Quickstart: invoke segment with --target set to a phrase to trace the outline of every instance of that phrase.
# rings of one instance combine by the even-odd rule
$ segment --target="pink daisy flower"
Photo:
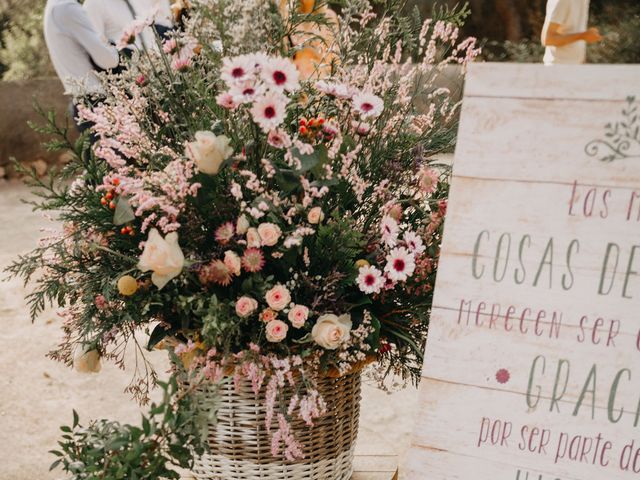
[[[235,110],[238,106],[234,99],[233,95],[228,92],[223,92],[216,97],[216,101],[217,105],[229,110]]]
[[[181,72],[188,70],[191,67],[192,63],[191,58],[187,58],[175,57],[171,64],[172,69],[176,71]]]
[[[226,223],[217,228],[215,232],[215,239],[220,243],[224,245],[228,243],[233,237],[235,233],[235,228],[232,222],[226,222]]]
[[[399,227],[398,223],[394,218],[389,215],[385,215],[381,220],[380,229],[382,237],[383,242],[389,246],[394,246],[397,244],[399,231]]]
[[[385,270],[389,278],[394,281],[406,281],[414,273],[415,267],[415,259],[412,253],[403,247],[392,249],[392,251],[386,256],[387,264]]]
[[[439,181],[439,177],[438,172],[429,168],[425,167],[420,170],[418,177],[418,181],[420,190],[424,193],[427,194],[433,193],[436,189]]]
[[[367,294],[379,293],[383,286],[384,286],[385,280],[380,270],[373,266],[364,266],[359,269],[359,274],[357,278],[357,284],[361,291]]]
[[[292,141],[290,137],[283,129],[279,129],[269,131],[267,142],[270,145],[275,148],[281,149],[285,149],[291,147]]]
[[[426,248],[421,237],[413,232],[406,232],[403,239],[409,250],[411,252],[415,255],[419,255],[423,253]]]
[[[286,106],[288,101],[286,97],[280,93],[269,92],[254,103],[251,112],[253,119],[262,129],[266,133],[277,128],[284,120],[286,112]]]
[[[173,54],[178,52],[179,47],[176,39],[172,38],[165,41],[162,48],[164,53],[169,54]]]
[[[286,58],[279,57],[272,58],[262,66],[261,76],[264,82],[274,88],[280,91],[284,91],[293,92],[299,88],[299,73],[292,61]]]
[[[265,259],[263,254],[261,250],[257,248],[248,248],[244,253],[242,260],[242,265],[244,269],[248,272],[254,273],[258,272],[262,270],[265,264]]]
[[[227,286],[231,284],[232,278],[230,271],[223,261],[219,260],[215,260],[209,264],[201,267],[198,272],[198,276],[202,284],[206,285],[212,283],[214,283],[223,286]]]
[[[221,78],[230,86],[240,82],[243,82],[250,79],[254,73],[256,67],[255,60],[248,55],[242,55],[231,58],[227,57],[223,59],[223,65],[221,71]]]
[[[363,136],[364,136],[368,135],[371,129],[371,125],[369,123],[361,121],[356,120],[352,120],[351,124],[353,129],[358,135]]]
[[[353,105],[355,110],[360,114],[361,118],[377,118],[382,112],[384,108],[384,103],[381,98],[371,93],[359,92],[353,98]]]

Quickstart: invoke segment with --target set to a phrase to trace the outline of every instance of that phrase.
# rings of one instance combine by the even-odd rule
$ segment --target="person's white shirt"
[[[557,33],[564,34],[569,34],[587,31],[589,16],[589,0],[548,0],[547,4],[545,20],[542,33],[542,38],[544,39],[550,24],[555,23],[561,26]],[[579,40],[567,45],[559,47],[555,46],[547,46],[545,50],[544,61],[545,65],[562,64],[580,64],[585,62],[586,58],[586,42],[583,40]]]
[[[65,88],[65,93],[71,95],[81,95],[85,93],[93,93],[102,91],[102,85],[95,74],[94,65],[104,69],[113,69],[119,64],[119,56],[116,47],[106,44],[96,32],[86,13],[76,0],[48,0],[44,14],[44,35],[52,63]]]
[[[143,20],[153,15],[157,23],[168,27],[172,26],[169,0],[85,0],[83,6],[97,31],[109,41],[115,44],[119,43],[126,29],[137,20]],[[139,49],[143,47],[154,49],[157,45],[154,32],[148,27],[136,41],[136,45]]]

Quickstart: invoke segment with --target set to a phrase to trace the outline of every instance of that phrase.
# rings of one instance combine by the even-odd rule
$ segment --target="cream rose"
[[[325,217],[324,213],[320,207],[314,207],[309,211],[308,216],[308,222],[311,224],[317,224],[321,223],[324,219]]]
[[[261,237],[256,228],[249,228],[247,232],[247,246],[251,248],[257,248],[261,247]]]
[[[241,272],[241,260],[239,256],[234,252],[230,250],[226,250],[224,258],[224,263],[225,265],[233,275],[239,276]]]
[[[263,246],[275,246],[282,234],[281,229],[276,225],[272,223],[261,223],[258,228],[258,232]]]
[[[342,315],[339,317],[333,314],[325,314],[320,317],[312,329],[312,337],[314,341],[325,349],[334,350],[344,343],[349,340],[352,327],[352,322],[349,314]]]
[[[78,372],[85,373],[98,373],[101,369],[101,365],[100,356],[97,350],[94,349],[85,351],[83,347],[78,347],[76,350],[73,361],[73,366]]]
[[[199,131],[195,133],[195,141],[187,143],[186,150],[186,156],[194,161],[199,170],[204,173],[213,175],[217,174],[220,168],[221,164],[233,154],[233,149],[230,145],[230,139],[224,135],[216,136],[213,132],[207,131]]]
[[[244,235],[249,230],[250,226],[250,224],[248,218],[244,215],[242,215],[238,218],[236,226],[236,230],[239,235]]]
[[[257,310],[258,306],[258,302],[254,299],[250,297],[246,296],[242,296],[237,300],[235,309],[238,316],[242,318],[246,318],[252,314]]]
[[[153,271],[151,279],[153,283],[158,289],[162,289],[170,280],[176,277],[181,273],[184,266],[184,256],[178,243],[178,236],[176,232],[168,233],[164,239],[160,234],[157,229],[152,229],[149,233],[143,252],[139,260],[138,267],[142,272]]]
[[[309,314],[309,310],[306,306],[300,305],[296,305],[289,311],[288,318],[290,322],[294,328],[301,328],[305,323],[308,318]]]
[[[288,325],[280,320],[273,320],[266,324],[266,337],[269,342],[279,342],[285,339],[288,331]]]
[[[282,285],[277,285],[270,289],[267,293],[265,297],[266,301],[270,308],[276,311],[281,311],[289,305],[291,301],[291,296],[287,288]]]

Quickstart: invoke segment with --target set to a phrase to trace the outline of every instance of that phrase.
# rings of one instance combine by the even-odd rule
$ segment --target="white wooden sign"
[[[423,480],[607,480],[640,479],[640,66],[544,66],[504,64],[475,64],[468,73],[451,194],[412,448],[400,471],[401,478]]]

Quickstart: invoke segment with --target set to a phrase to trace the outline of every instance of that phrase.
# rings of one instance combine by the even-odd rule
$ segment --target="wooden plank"
[[[619,480],[636,478],[640,469],[640,177],[640,102],[628,103],[627,96],[640,94],[640,66],[550,68],[522,65],[475,65],[467,81],[448,213],[412,447],[399,478],[439,480]],[[606,141],[618,152],[606,159]]]
[[[464,93],[465,97],[520,98],[602,100],[623,101],[627,95],[637,92],[640,85],[640,76],[637,65],[609,65],[605,68],[601,65],[584,65],[580,66],[560,65],[549,67],[541,65],[506,63],[474,63],[469,66]]]

